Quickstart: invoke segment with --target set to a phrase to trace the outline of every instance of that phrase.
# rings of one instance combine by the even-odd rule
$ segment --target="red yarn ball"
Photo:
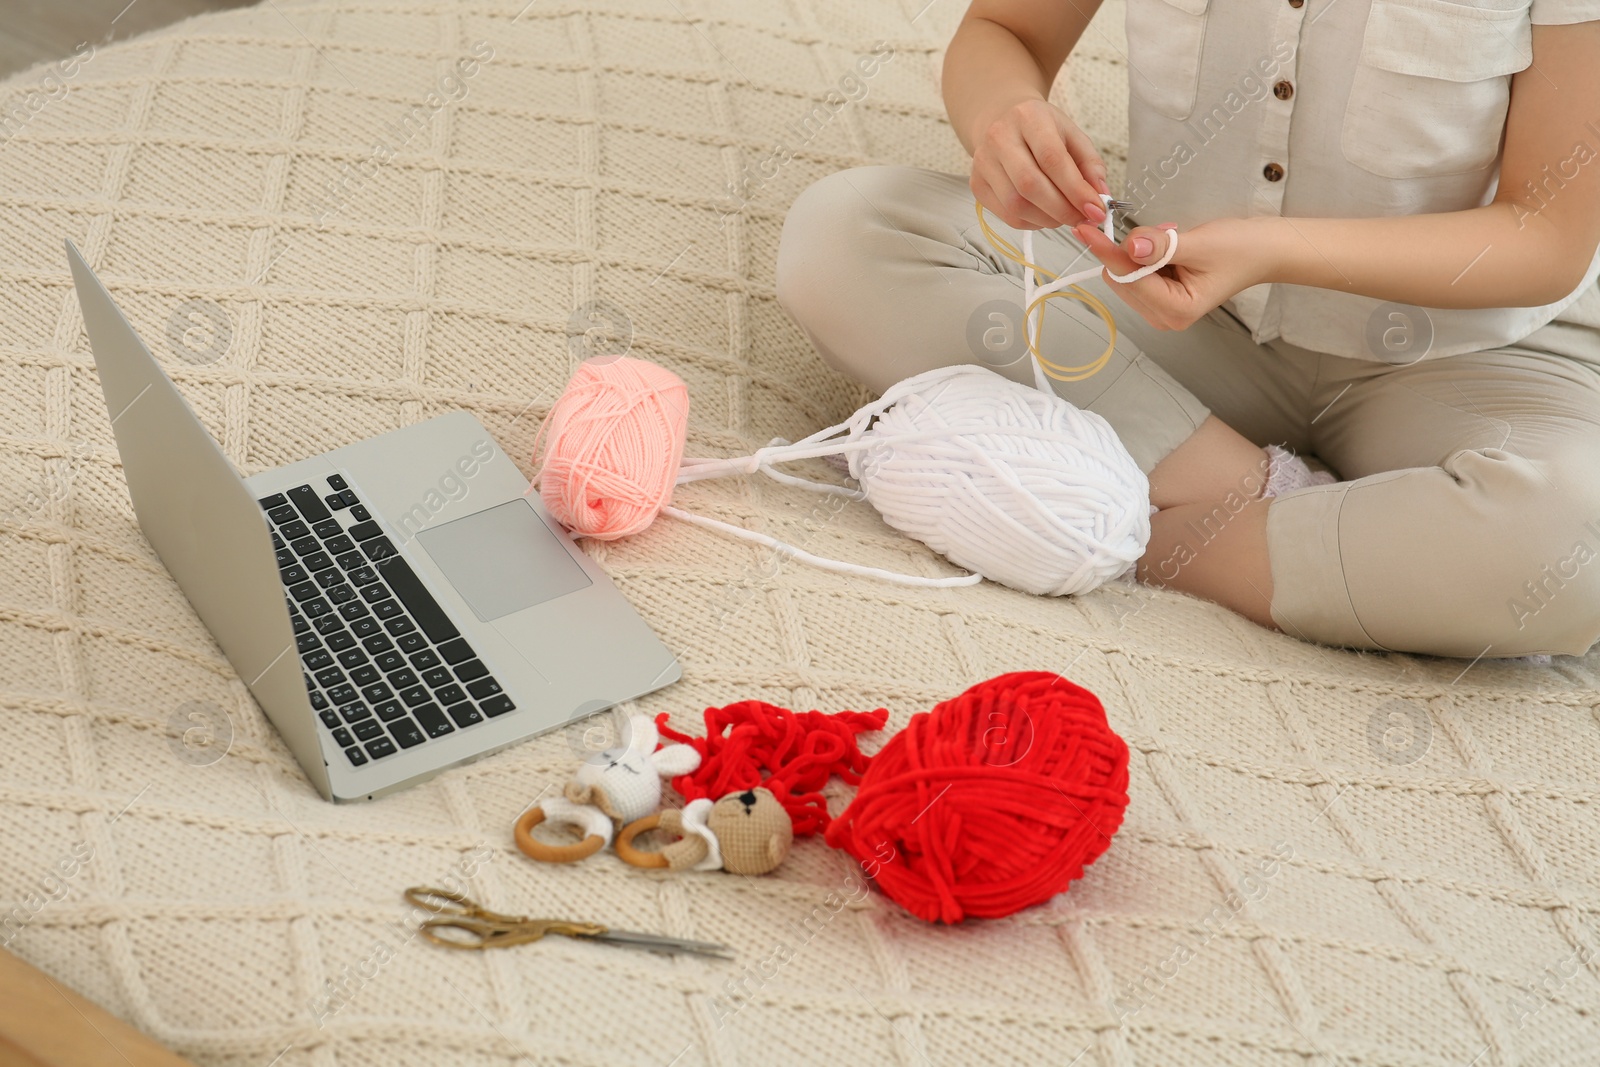
[[[1109,846],[1127,808],[1128,749],[1108,724],[1101,703],[1093,693],[1052,672],[1014,672],[985,681],[925,713],[919,713],[873,757],[852,803],[827,827],[825,842],[852,855],[887,896],[923,920],[956,923],[967,917],[1000,918],[1060,894]]]

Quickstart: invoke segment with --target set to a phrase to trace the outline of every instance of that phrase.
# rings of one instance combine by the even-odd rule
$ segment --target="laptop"
[[[600,568],[527,490],[527,480],[474,415],[454,412],[242,479],[69,240],[67,254],[136,516],[148,540],[323,798],[337,802],[376,798],[425,780],[436,773],[666,686],[682,677],[678,661]]]

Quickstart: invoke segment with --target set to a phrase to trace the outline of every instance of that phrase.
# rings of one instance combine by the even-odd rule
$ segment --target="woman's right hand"
[[[1092,141],[1064,111],[1041,99],[1028,99],[1004,108],[975,138],[970,186],[979,203],[1015,229],[1038,229],[1074,226],[1086,221],[1098,226],[1106,219],[1099,193],[1109,194],[1106,166]]]

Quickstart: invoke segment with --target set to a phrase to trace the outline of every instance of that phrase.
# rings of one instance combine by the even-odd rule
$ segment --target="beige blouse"
[[[1598,0],[1131,0],[1125,2],[1130,70],[1130,155],[1125,188],[1116,195],[1135,204],[1126,214],[1131,224],[1172,222],[1183,228],[1222,216],[1375,217],[1463,210],[1487,204],[1495,194],[1511,76],[1532,62],[1531,24],[1565,24],[1600,19]],[[1597,286],[1599,249],[1581,285],[1561,301],[1533,308],[1421,309],[1325,289],[1266,283],[1242,291],[1225,304],[1263,342],[1279,337],[1314,351],[1398,364],[1497,347],[1523,339]],[[1547,196],[1559,195],[1559,175],[1587,162],[1581,157],[1554,163]],[[1590,153],[1600,155],[1599,115],[1585,138]]]

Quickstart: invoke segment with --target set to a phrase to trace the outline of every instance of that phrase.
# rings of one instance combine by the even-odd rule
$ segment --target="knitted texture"
[[[0,944],[205,1067],[480,1067],[1045,1063],[1136,1067],[1447,1067],[1586,1063],[1595,1044],[1600,873],[1600,660],[1562,657],[1552,668],[1340,652],[1297,642],[1193,597],[1115,582],[1070,601],[999,588],[906,589],[825,572],[682,522],[659,521],[635,538],[583,544],[678,655],[684,679],[627,707],[699,733],[702,709],[752,698],[800,709],[889,708],[886,732],[999,672],[1050,669],[1095,692],[1130,749],[1130,806],[1113,845],[1064,896],[1005,920],[933,928],[869,891],[850,856],[803,837],[780,868],[760,878],[634,870],[607,853],[564,867],[527,861],[510,840],[517,813],[559,793],[578,762],[619,739],[607,717],[554,732],[375,803],[333,807],[318,799],[136,528],[67,271],[61,239],[75,240],[231,458],[248,474],[461,407],[476,413],[518,464],[527,464],[538,424],[596,336],[632,334],[630,353],[668,366],[689,385],[692,454],[734,456],[841,421],[871,396],[824,365],[775,302],[772,269],[784,208],[810,180],[870,161],[964,168],[935,88],[942,46],[963,4],[627,0],[445,3],[440,0],[275,1],[98,50],[0,149]],[[936,575],[950,566],[862,506],[753,476],[681,486],[681,504],[834,557]],[[400,893],[413,884],[453,887],[499,912],[578,918],[733,945],[738,962],[674,960],[560,939],[478,954],[426,945]],[[1127,85],[1119,2],[1107,0],[1067,72],[1074,112],[1109,153],[1117,186]],[[426,97],[481,38],[494,47],[458,100],[429,114]],[[882,39],[895,50],[872,78],[840,82]],[[40,83],[31,71],[0,92],[8,108]],[[825,790],[837,815],[851,790],[836,780]]]

